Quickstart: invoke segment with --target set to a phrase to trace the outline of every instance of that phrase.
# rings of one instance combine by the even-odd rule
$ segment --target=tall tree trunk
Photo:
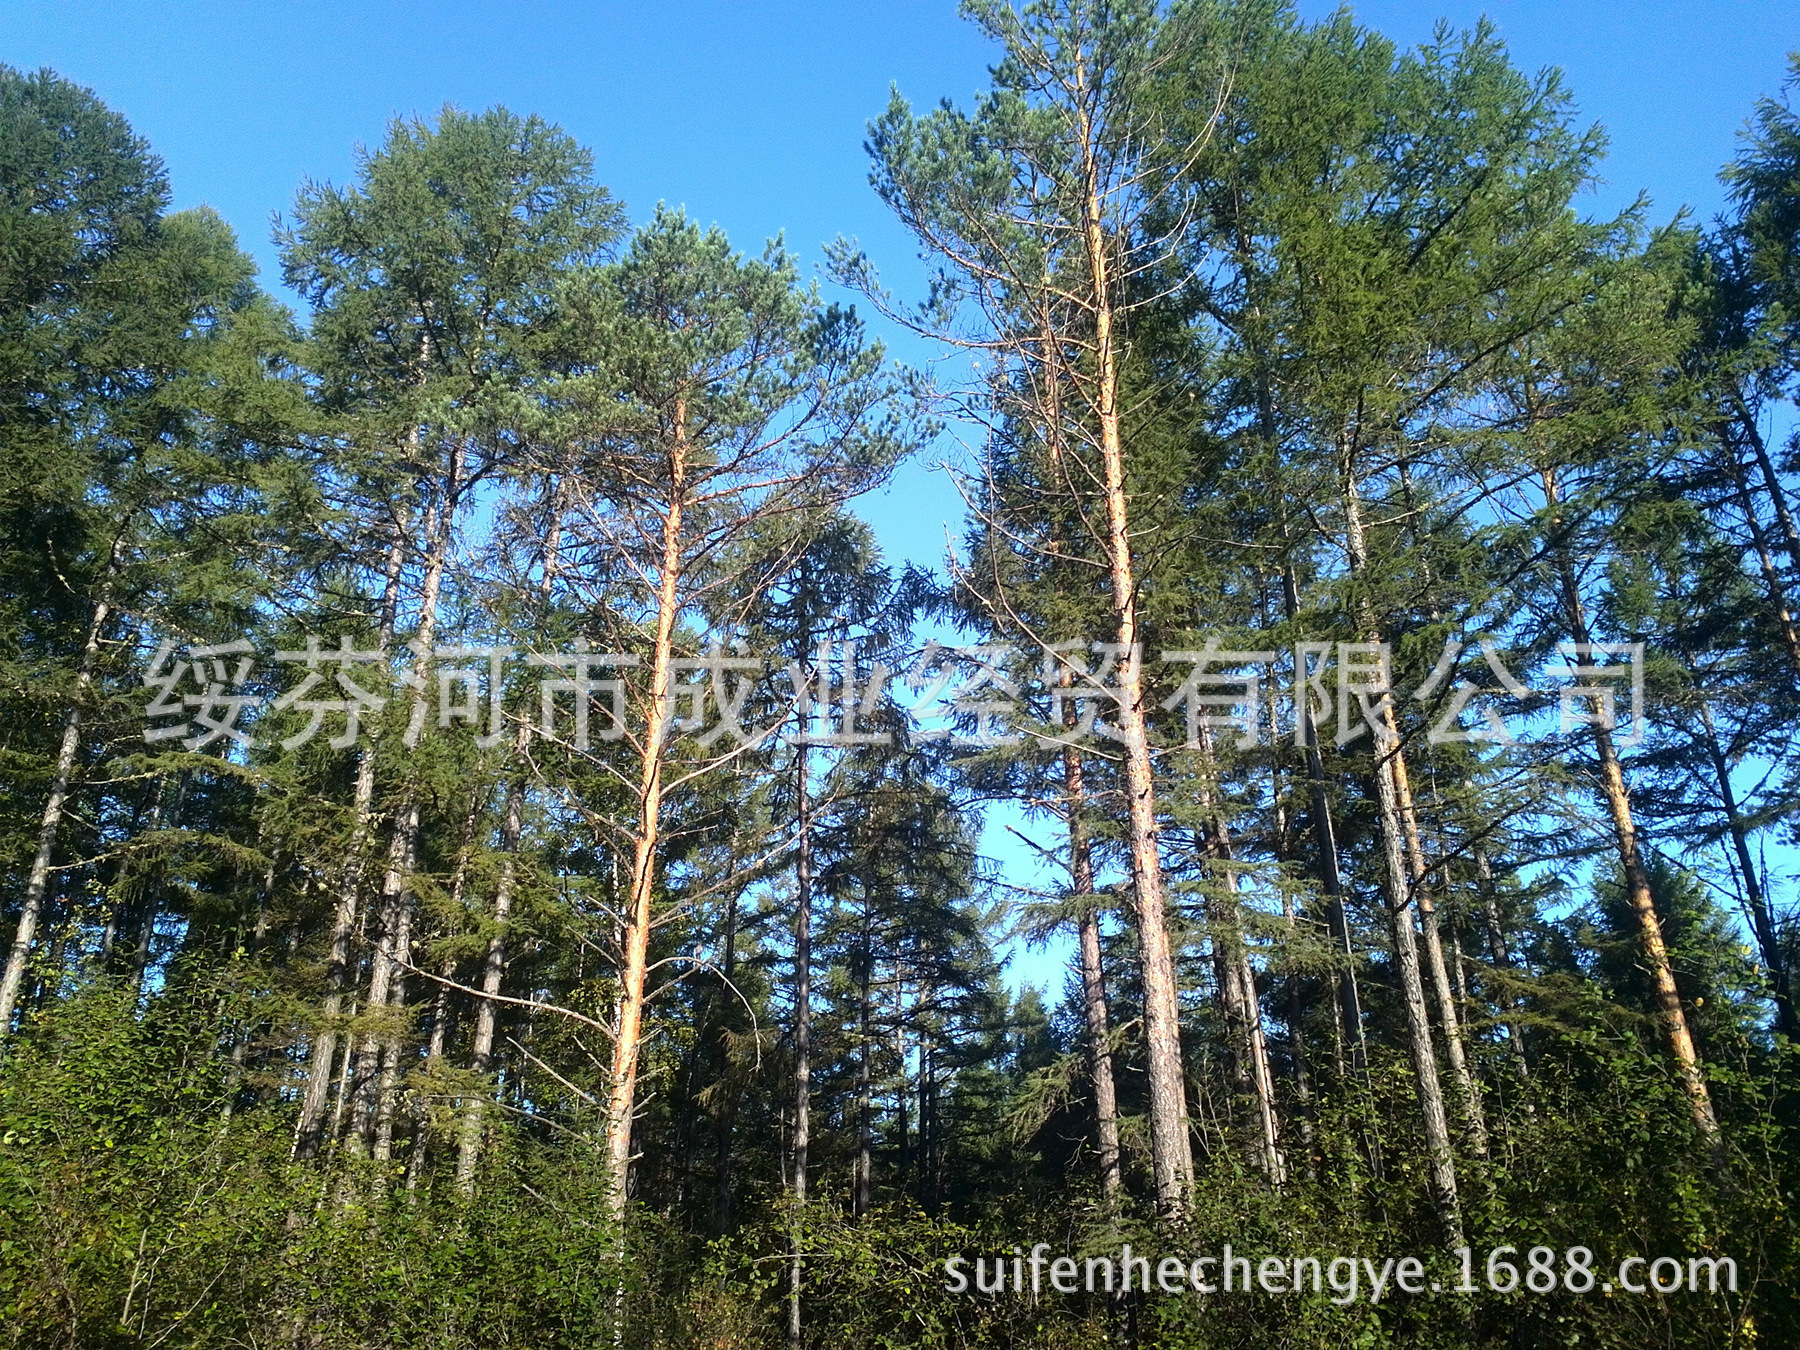
[[[662,525],[660,571],[645,735],[638,793],[638,819],[629,892],[623,913],[619,1004],[608,1107],[606,1151],[610,1170],[608,1213],[622,1231],[627,1202],[636,1083],[643,1031],[649,944],[657,870],[663,787],[663,756],[674,706],[671,697],[673,642],[683,564],[684,507],[688,487],[686,401],[678,399],[669,454],[670,490]]]
[[[375,1014],[405,1005],[406,967],[411,961],[413,902],[409,877],[416,866],[422,808],[417,784],[408,786],[395,810],[382,889],[379,932],[371,959],[366,1011]],[[426,554],[414,648],[413,681],[409,733],[422,729],[427,711],[439,598],[461,490],[464,448],[460,439],[453,443],[448,471],[426,521]],[[364,1036],[358,1049],[352,1119],[353,1147],[385,1162],[390,1153],[396,1089],[406,1033],[401,1027],[379,1025]]]
[[[1687,1097],[1691,1118],[1699,1134],[1716,1154],[1723,1141],[1674,977],[1648,877],[1641,860],[1631,804],[1611,731],[1596,723],[1591,729],[1600,772],[1601,792],[1611,817],[1628,901],[1638,924],[1641,949],[1663,1025],[1665,1039]],[[1567,625],[1576,644],[1589,644],[1591,639],[1576,573],[1564,547],[1557,547],[1556,558]],[[1542,474],[1547,506],[1554,512],[1560,501],[1554,472],[1546,467]]]
[[[1066,742],[1061,755],[1062,761],[1071,886],[1080,906],[1078,925],[1079,957],[1086,1044],[1102,1195],[1109,1205],[1117,1201],[1121,1187],[1121,1157],[1111,1037],[1101,949],[1099,908],[1096,901],[1091,849],[1085,817],[1086,799],[1083,765],[1079,750]],[[1075,726],[1075,708],[1067,706],[1064,715],[1065,727]],[[1066,687],[1071,681],[1071,673],[1065,668],[1058,677]]]
[[[852,1214],[860,1218],[868,1213],[872,1202],[873,1137],[872,1064],[874,1050],[871,989],[873,960],[872,936],[868,901],[865,896],[860,939],[859,1004],[859,1047],[857,1077],[857,1153],[853,1189]]]
[[[1093,128],[1086,124],[1084,112],[1080,135],[1084,155],[1085,243],[1093,303],[1094,409],[1099,426],[1107,533],[1105,544],[1117,632],[1118,730],[1123,747],[1123,770],[1146,1049],[1151,1151],[1157,1209],[1175,1218],[1188,1210],[1194,1175],[1180,1034],[1179,994],[1169,933],[1159,843],[1157,800],[1144,700],[1141,644],[1137,608],[1137,583],[1120,427],[1111,248],[1104,225]]]
[[[1758,516],[1743,466],[1733,446],[1727,456],[1735,493],[1757,556],[1770,608],[1781,636],[1789,662],[1796,675],[1800,678],[1800,629],[1796,625],[1783,580],[1771,555],[1763,525]]]
[[[1773,464],[1755,414],[1738,390],[1734,389],[1733,394],[1740,427],[1761,471],[1765,491],[1770,499],[1790,566],[1800,571],[1800,533],[1788,504],[1785,491]]]
[[[83,703],[93,683],[102,634],[112,610],[112,595],[123,544],[123,527],[111,543],[98,597],[93,604],[55,763],[17,924],[0,981],[0,1045],[9,1033],[47,894],[51,859],[64,815],[81,739]]]
[[[1270,760],[1270,797],[1272,820],[1272,854],[1279,875],[1285,879],[1281,889],[1287,968],[1282,984],[1288,1033],[1289,1066],[1294,1092],[1297,1121],[1307,1176],[1313,1176],[1314,1108],[1304,1028],[1305,998],[1298,970],[1292,959],[1299,946],[1298,909],[1293,891],[1285,882],[1286,870],[1293,856],[1293,842],[1284,786],[1279,739],[1275,739]],[[1272,683],[1269,692],[1270,728],[1279,727],[1279,692]]]
[[[154,856],[139,879],[136,911],[138,922],[127,985],[135,998],[141,995],[154,954],[153,950],[165,871],[164,858]],[[157,804],[152,816],[153,828],[160,830],[177,828],[186,798],[189,782],[187,772],[177,773],[173,801],[164,806],[160,784]]]
[[[320,1026],[309,1047],[307,1077],[298,1113],[292,1156],[300,1161],[316,1156],[325,1135],[324,1124],[341,1033],[338,1024],[344,1008],[344,992],[351,980],[352,942],[358,926],[361,885],[372,825],[375,764],[374,747],[360,746],[352,802],[353,834],[339,881],[327,952],[326,992],[321,1009]],[[400,580],[405,561],[407,524],[404,513],[395,523],[386,558],[378,624],[377,649],[385,653],[391,646],[397,623]],[[345,1038],[344,1078],[347,1085],[352,1053]],[[334,1121],[341,1121],[345,1103],[340,1099]],[[336,1138],[338,1126],[335,1122],[330,1133]]]
[[[1210,783],[1203,777],[1198,789],[1205,854],[1212,865],[1217,892],[1209,905],[1216,967],[1226,1023],[1231,1032],[1234,1056],[1242,1067],[1238,1075],[1255,1105],[1257,1142],[1251,1156],[1275,1187],[1285,1185],[1285,1162],[1280,1146],[1279,1121],[1258,996],[1244,941],[1237,879],[1229,826],[1217,804]],[[1201,727],[1202,776],[1215,770],[1209,728]]]
[[[484,783],[471,792],[463,820],[449,896],[449,909],[452,914],[460,914],[466,901],[466,890],[476,827],[484,808],[487,791]],[[426,1070],[428,1075],[442,1063],[447,1042],[452,1005],[450,984],[439,982],[436,987],[432,1003],[431,1028],[426,1049]],[[406,1168],[406,1190],[410,1194],[415,1191],[425,1168],[430,1141],[429,1112],[416,1100],[412,1111],[414,1131],[412,1147]],[[439,977],[442,982],[454,978],[456,964],[453,957],[440,962]]]
[[[1414,898],[1418,908],[1426,958],[1444,1037],[1452,1081],[1455,1086],[1471,1153],[1484,1160],[1488,1154],[1487,1129],[1479,1084],[1469,1065],[1462,1021],[1446,961],[1430,885],[1430,874],[1419,832],[1402,740],[1390,700],[1385,700],[1379,709],[1392,745],[1391,766],[1399,800]]]
[[[1326,896],[1327,927],[1341,957],[1335,978],[1336,1014],[1341,1034],[1349,1046],[1352,1071],[1368,1085],[1367,1043],[1356,975],[1355,958],[1344,901],[1344,888],[1317,725],[1306,689],[1306,671],[1296,669],[1295,709],[1298,737],[1304,747],[1309,791],[1309,810],[1316,849],[1316,873]],[[1293,567],[1283,563],[1283,610],[1290,624],[1298,617],[1298,589]]]
[[[721,1018],[719,1039],[721,1078],[715,1089],[720,1094],[715,1119],[715,1172],[714,1229],[721,1234],[729,1231],[733,1216],[732,1142],[735,1116],[738,1099],[737,1079],[730,1062],[728,1022]],[[738,896],[733,892],[728,901],[721,965],[726,990],[734,988]]]
[[[1409,1051],[1421,1113],[1430,1190],[1447,1246],[1462,1246],[1463,1232],[1456,1170],[1428,1014],[1414,926],[1415,890],[1406,847],[1401,793],[1395,763],[1400,746],[1389,714],[1375,718],[1375,793],[1387,880],[1387,914],[1407,1026]],[[1364,572],[1368,555],[1351,455],[1347,448],[1343,460],[1346,549],[1352,573]],[[1364,600],[1361,617],[1368,642],[1380,642],[1371,607]],[[1391,694],[1384,690],[1377,695],[1385,714],[1391,709]]]
[[[470,1050],[470,1070],[484,1081],[491,1071],[498,1009],[495,998],[500,992],[505,972],[507,931],[516,881],[517,853],[522,832],[524,785],[522,777],[516,775],[509,781],[502,825],[500,867],[493,905],[492,930],[484,955],[481,984],[482,997],[477,1001]],[[466,1100],[459,1125],[456,1185],[465,1197],[473,1195],[483,1137],[487,1098],[485,1087]],[[518,730],[514,753],[523,754],[530,735],[528,723]]]
[[[507,932],[515,887],[526,790],[525,774],[532,734],[530,720],[522,717],[515,730],[500,838],[500,868],[493,905],[492,929],[484,956],[480,987],[482,996],[477,1002],[470,1051],[470,1071],[484,1080],[491,1070],[499,1004],[496,997],[502,989],[507,955]],[[458,1132],[458,1148],[455,1177],[458,1190],[465,1198],[473,1195],[483,1140],[487,1101],[486,1088],[465,1100]],[[547,612],[560,566],[565,503],[560,482],[552,488],[538,596],[539,618]]]

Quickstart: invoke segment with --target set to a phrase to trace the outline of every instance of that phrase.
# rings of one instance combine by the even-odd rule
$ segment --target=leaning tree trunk
[[[1763,485],[1774,511],[1782,542],[1791,566],[1800,571],[1800,532],[1788,503],[1785,491],[1768,452],[1767,444],[1755,415],[1739,392],[1734,390],[1733,396],[1742,432],[1758,464],[1763,480]]]
[[[50,862],[64,816],[80,745],[84,700],[93,683],[104,626],[112,611],[112,591],[118,568],[123,536],[122,529],[111,544],[98,598],[92,608],[68,710],[21,905],[21,910],[0,983],[0,1045],[9,1033],[48,890]]]
[[[1734,489],[1759,565],[1770,609],[1782,638],[1789,665],[1800,679],[1800,635],[1784,583],[1771,554],[1763,524],[1758,515],[1743,466],[1734,445],[1726,457]]]
[[[1611,819],[1628,901],[1638,925],[1641,950],[1662,1022],[1665,1039],[1685,1092],[1693,1125],[1715,1154],[1723,1143],[1705,1079],[1678,992],[1647,873],[1641,859],[1630,800],[1611,730],[1597,723],[1592,728],[1603,796]],[[1557,548],[1557,565],[1567,626],[1577,644],[1592,643],[1580,594],[1579,582],[1565,549]],[[1553,509],[1561,502],[1553,471],[1546,468],[1542,475],[1547,505]]]
[[[1647,874],[1640,858],[1628,792],[1610,733],[1596,725],[1594,739],[1600,764],[1602,793],[1611,816],[1630,905],[1638,924],[1642,952],[1664,1027],[1666,1041],[1684,1087],[1694,1125],[1711,1146],[1720,1144],[1720,1133],[1707,1086],[1679,996]]]
[[[1455,1086],[1472,1154],[1484,1160],[1488,1154],[1488,1137],[1480,1087],[1469,1063],[1462,1020],[1445,957],[1435,908],[1430,891],[1430,877],[1417,822],[1403,745],[1390,700],[1382,705],[1381,714],[1393,747],[1390,761],[1400,804],[1409,867],[1425,945],[1425,956],[1445,1040],[1452,1082]]]
[[[1748,829],[1739,808],[1728,759],[1720,742],[1709,703],[1701,696],[1700,707],[1705,746],[1715,774],[1723,812],[1744,881],[1746,905],[1769,976],[1776,1008],[1777,1028],[1792,1041],[1800,1042],[1800,1020],[1796,1019],[1787,960],[1775,924],[1773,911],[1751,854]]]

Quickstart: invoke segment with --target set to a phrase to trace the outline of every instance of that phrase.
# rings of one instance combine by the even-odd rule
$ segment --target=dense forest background
[[[1796,1021],[1800,530],[1800,121],[1791,84],[1749,110],[1722,219],[1589,218],[1576,204],[1604,152],[1553,72],[1525,75],[1486,28],[1401,51],[1345,14],[1304,23],[1283,0],[967,0],[1001,57],[973,107],[891,105],[870,124],[871,185],[918,240],[929,293],[895,296],[851,243],[832,251],[832,281],[956,357],[962,381],[906,370],[776,242],[752,254],[662,208],[636,229],[557,126],[500,108],[394,123],[349,184],[305,183],[277,228],[290,313],[211,211],[170,212],[162,164],[116,112],[56,74],[0,68],[0,1101],[0,1341],[17,1346],[1779,1346],[1800,1344]],[[1424,1258],[1449,1288],[1466,1247],[1482,1292],[1442,1298],[950,1292],[943,1263],[1043,1243],[1059,1254],[1217,1252]],[[854,504],[952,423],[970,431],[964,535],[939,572],[884,561]],[[1736,1292],[1494,1292],[1483,1266],[1500,1246],[1589,1249],[1602,1273],[1628,1256],[1733,1259]],[[1008,986],[999,953],[1030,940],[1072,953],[1062,989]],[[1006,869],[980,848],[984,822],[1037,866]]]

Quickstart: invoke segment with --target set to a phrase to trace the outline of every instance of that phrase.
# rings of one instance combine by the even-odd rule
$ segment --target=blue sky
[[[810,262],[837,233],[856,236],[903,293],[917,274],[908,244],[868,188],[862,129],[895,84],[916,103],[969,98],[983,83],[989,53],[949,0],[590,3],[274,3],[0,0],[0,60],[25,69],[46,66],[93,89],[146,136],[168,165],[178,208],[208,203],[230,221],[263,266],[265,285],[278,285],[269,224],[305,178],[349,181],[358,143],[378,143],[391,116],[502,104],[558,122],[595,152],[596,173],[640,220],[661,200],[724,227],[741,249],[779,232]],[[1585,119],[1605,124],[1613,146],[1592,210],[1616,210],[1648,190],[1659,221],[1686,204],[1708,217],[1722,206],[1716,174],[1755,98],[1779,88],[1787,51],[1800,46],[1800,8],[1789,0],[1374,0],[1354,7],[1360,20],[1405,46],[1427,39],[1440,17],[1462,28],[1489,14],[1524,68],[1563,67]],[[937,563],[961,505],[944,477],[924,462],[905,468],[890,490],[864,507],[891,557]],[[1013,976],[1060,987],[1061,948],[1020,958]],[[932,355],[898,334],[893,346],[908,361]],[[1301,12],[1318,18],[1335,6],[1303,0]]]
[[[208,203],[230,221],[276,285],[269,216],[289,205],[302,178],[351,179],[356,144],[378,142],[390,116],[433,112],[448,100],[471,110],[498,102],[557,121],[595,152],[597,175],[642,219],[660,199],[722,226],[746,250],[779,231],[809,260],[838,232],[857,237],[902,290],[914,273],[908,244],[868,188],[861,135],[894,83],[914,102],[967,98],[982,85],[989,52],[948,0],[806,0],[513,3],[447,0],[436,3],[149,3],[144,0],[0,0],[0,60],[25,68],[46,65],[93,88],[147,137],[168,163],[178,207]],[[1462,27],[1489,13],[1524,67],[1563,66],[1586,117],[1606,124],[1615,146],[1595,209],[1622,205],[1646,188],[1664,217],[1686,202],[1709,214],[1720,205],[1715,175],[1755,97],[1778,88],[1786,50],[1800,46],[1800,13],[1791,0],[1375,0],[1355,7],[1360,20],[1406,45],[1425,39],[1440,16]],[[919,462],[867,509],[890,553],[935,562],[960,505],[942,475]],[[895,348],[915,362],[929,355],[900,337]],[[1320,17],[1334,6],[1303,0],[1302,13]]]

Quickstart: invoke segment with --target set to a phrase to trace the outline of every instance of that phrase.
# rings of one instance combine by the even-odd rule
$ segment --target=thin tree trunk
[[[103,574],[100,591],[91,611],[70,704],[66,717],[17,923],[0,983],[0,1045],[9,1033],[46,899],[51,859],[64,814],[81,741],[82,703],[93,683],[102,633],[112,610],[112,595],[123,539],[123,529],[112,542]]]
[[[627,1201],[636,1084],[643,1031],[645,992],[663,793],[663,755],[673,708],[670,696],[674,634],[683,561],[683,515],[687,485],[686,403],[677,400],[674,431],[669,451],[670,491],[662,527],[660,570],[646,732],[638,793],[639,809],[629,894],[624,908],[618,1018],[611,1071],[612,1086],[607,1109],[607,1157],[611,1172],[607,1211],[622,1233]]]
[[[854,1181],[852,1214],[859,1218],[867,1214],[872,1202],[873,1138],[872,1066],[874,1047],[872,1029],[871,981],[873,962],[872,937],[868,902],[865,896],[862,923],[859,982],[859,1050],[857,1080],[857,1154]]]
[[[416,784],[407,788],[396,810],[383,883],[380,929],[372,959],[366,1009],[373,1013],[405,1005],[406,967],[411,961],[413,902],[409,877],[416,866],[422,811]],[[423,727],[432,666],[440,590],[454,530],[457,503],[461,493],[464,445],[454,441],[447,473],[426,524],[427,549],[414,647],[413,692],[409,729]],[[406,1034],[396,1026],[374,1028],[359,1047],[353,1129],[357,1148],[384,1162],[390,1155],[396,1088]]]
[[[1600,771],[1601,791],[1611,817],[1628,900],[1637,922],[1642,952],[1661,1018],[1668,1048],[1682,1082],[1695,1128],[1716,1154],[1723,1141],[1674,977],[1648,877],[1641,860],[1628,792],[1610,729],[1596,723],[1591,729]],[[1565,550],[1558,549],[1557,560],[1567,623],[1576,644],[1590,644],[1591,640],[1576,574]],[[1553,471],[1546,468],[1542,473],[1547,505],[1554,509],[1560,500]]]
[[[720,1096],[715,1122],[715,1183],[714,1220],[716,1232],[722,1234],[730,1230],[733,1214],[732,1138],[738,1095],[736,1078],[730,1062],[728,1025],[722,1017],[719,1037],[721,1077],[716,1089]],[[738,896],[733,893],[727,910],[721,966],[727,991],[734,987],[735,973],[736,926],[738,914]]]
[[[1491,864],[1485,849],[1478,844],[1473,849],[1477,870],[1477,880],[1482,906],[1484,927],[1490,959],[1497,971],[1509,969],[1511,962],[1500,920]],[[1522,1080],[1530,1077],[1521,1024],[1512,1016],[1516,1004],[1511,995],[1503,989],[1498,989],[1495,1000],[1505,1016],[1509,1044],[1517,1073]]]
[[[1375,787],[1387,881],[1387,913],[1407,1025],[1409,1050],[1421,1112],[1430,1189],[1447,1247],[1462,1246],[1463,1234],[1456,1170],[1429,1021],[1413,919],[1415,892],[1406,846],[1401,795],[1395,765],[1399,744],[1389,715],[1376,718]],[[1359,499],[1348,451],[1343,464],[1347,555],[1353,573],[1363,571],[1367,555]],[[1373,617],[1364,603],[1362,619],[1369,643],[1380,641]],[[1391,695],[1383,690],[1378,695],[1385,714],[1391,703]]]
[[[798,826],[798,854],[796,867],[794,1056],[795,1060],[793,1087],[792,1197],[796,1209],[795,1224],[800,1222],[798,1211],[806,1205],[810,1138],[810,1065],[812,929],[811,808],[808,746],[801,740],[796,745],[795,767]],[[799,1347],[802,1337],[802,1305],[803,1260],[797,1231],[791,1241],[787,1319],[787,1342],[790,1347]]]
[[[1083,765],[1078,749],[1066,743],[1061,754],[1063,772],[1071,886],[1081,907],[1078,922],[1079,957],[1089,1073],[1095,1118],[1095,1137],[1103,1199],[1110,1205],[1117,1201],[1121,1187],[1121,1157],[1110,1026],[1101,950],[1099,908],[1092,898],[1095,893],[1091,848],[1085,823],[1086,798]],[[1065,708],[1065,725],[1073,727],[1076,714],[1072,706]],[[1059,678],[1064,685],[1070,684],[1071,674],[1065,669]]]
[[[470,1070],[484,1081],[491,1071],[498,1007],[495,997],[502,987],[506,960],[506,934],[516,881],[517,852],[522,832],[524,782],[517,775],[509,782],[502,826],[500,870],[496,887],[492,918],[493,928],[484,956],[481,984],[482,997],[477,1001],[470,1051]],[[459,1127],[455,1180],[460,1192],[466,1197],[473,1194],[482,1143],[487,1100],[485,1088],[466,1099]],[[518,733],[518,742],[528,741],[529,729],[523,726]],[[523,752],[517,742],[514,750]]]
[[[1790,566],[1800,571],[1800,533],[1788,504],[1784,489],[1773,465],[1757,419],[1739,391],[1733,390],[1733,397],[1737,409],[1739,423],[1761,471],[1765,490],[1772,504]]]
[[[1729,761],[1721,745],[1708,701],[1702,696],[1700,704],[1705,746],[1714,769],[1724,815],[1744,881],[1746,905],[1769,976],[1776,1008],[1777,1028],[1792,1041],[1800,1042],[1800,1020],[1796,1019],[1788,967],[1775,925],[1773,913],[1751,854],[1748,833],[1733,786]]]
[[[1769,602],[1791,666],[1800,678],[1800,634],[1787,597],[1784,583],[1771,555],[1763,525],[1758,516],[1742,464],[1733,448],[1728,456],[1734,489],[1757,556]]]
[[[340,1036],[337,1022],[343,1010],[344,991],[350,982],[352,941],[358,924],[361,882],[372,822],[375,757],[373,747],[360,747],[352,806],[354,826],[348,856],[339,883],[328,948],[326,971],[326,993],[321,1010],[321,1024],[309,1048],[306,1086],[302,1095],[291,1155],[297,1160],[314,1158],[322,1142],[324,1123]],[[385,562],[383,591],[378,622],[377,649],[385,653],[392,643],[397,620],[399,585],[405,557],[405,520],[396,523]],[[351,1056],[346,1043],[344,1059],[347,1070]],[[341,1118],[343,1105],[340,1101],[337,1115]]]
[[[462,826],[450,892],[449,907],[453,915],[463,910],[475,831],[486,796],[485,787],[477,787],[470,795]],[[448,1038],[451,1004],[449,983],[439,983],[433,997],[430,1033],[426,1053],[426,1071],[429,1076],[441,1064]],[[415,1102],[413,1111],[414,1137],[406,1171],[406,1190],[410,1194],[414,1192],[425,1168],[429,1146],[429,1113],[421,1102]],[[454,978],[456,964],[453,957],[440,962],[439,977],[443,982]]]
[[[1429,870],[1422,846],[1403,747],[1390,699],[1381,705],[1381,714],[1393,746],[1390,762],[1401,807],[1401,816],[1414,895],[1418,908],[1426,958],[1446,1044],[1447,1056],[1468,1136],[1470,1150],[1478,1159],[1488,1157],[1488,1137],[1480,1088],[1468,1062],[1462,1021],[1442,946],[1436,910],[1431,896]]]
[[[1229,827],[1214,798],[1210,783],[1203,778],[1198,788],[1205,853],[1214,866],[1219,893],[1210,905],[1215,959],[1226,1022],[1231,1031],[1234,1055],[1242,1067],[1238,1075],[1255,1102],[1257,1145],[1253,1152],[1254,1162],[1277,1188],[1285,1184],[1285,1162],[1280,1146],[1279,1123],[1259,1001],[1243,937],[1237,878]],[[1214,765],[1209,728],[1201,727],[1202,775],[1211,775]]]
[[[1306,671],[1296,669],[1295,717],[1306,760],[1310,814],[1316,846],[1317,875],[1327,897],[1327,928],[1342,955],[1335,981],[1336,1014],[1340,1032],[1350,1049],[1352,1071],[1368,1085],[1367,1044],[1347,914],[1344,904],[1344,888],[1318,732],[1306,686]],[[1283,611],[1290,623],[1298,617],[1298,587],[1291,564],[1283,563]]]
[[[524,773],[532,735],[529,719],[521,718],[512,744],[513,770],[508,782],[500,839],[500,870],[494,899],[492,929],[484,957],[481,984],[482,997],[477,1001],[470,1051],[470,1071],[484,1080],[490,1074],[499,1006],[496,1000],[503,984],[507,952],[507,932],[516,881],[526,787]],[[485,1088],[465,1101],[459,1128],[455,1179],[459,1192],[466,1198],[473,1195],[483,1139],[487,1100]],[[560,484],[552,489],[539,592],[540,617],[547,610],[561,562],[561,540],[564,518],[564,499]]]
[[[1135,568],[1120,428],[1110,248],[1104,225],[1093,134],[1084,114],[1079,136],[1084,156],[1085,242],[1093,303],[1094,409],[1099,425],[1112,605],[1117,627],[1118,730],[1123,746],[1123,776],[1127,799],[1128,841],[1142,990],[1154,1190],[1159,1211],[1176,1218],[1188,1210],[1194,1174],[1180,1033],[1179,993],[1169,934],[1160,854],[1156,791],[1145,710]]]

